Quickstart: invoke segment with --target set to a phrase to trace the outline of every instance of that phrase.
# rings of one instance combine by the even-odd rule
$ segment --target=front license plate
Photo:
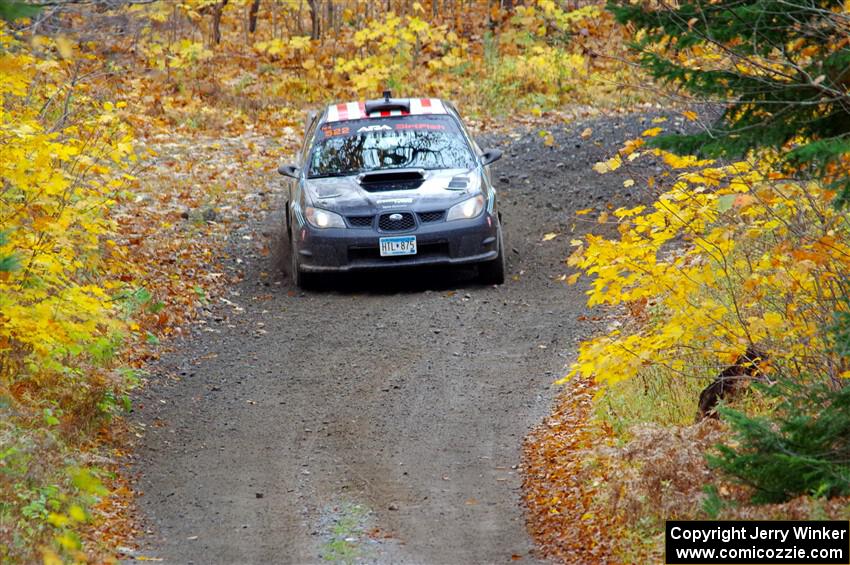
[[[397,237],[385,237],[379,239],[380,255],[383,257],[389,256],[414,255],[417,253],[417,247],[416,236],[401,236]]]

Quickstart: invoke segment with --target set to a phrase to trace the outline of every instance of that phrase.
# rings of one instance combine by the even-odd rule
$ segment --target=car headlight
[[[340,215],[326,210],[310,207],[309,206],[305,208],[305,216],[309,224],[314,227],[322,229],[327,228],[346,228],[343,218]]]
[[[481,214],[484,208],[485,202],[484,196],[480,194],[476,196],[459,203],[450,208],[447,215],[447,221],[474,218]]]

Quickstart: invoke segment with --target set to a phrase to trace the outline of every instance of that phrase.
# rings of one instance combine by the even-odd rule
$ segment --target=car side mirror
[[[299,170],[296,166],[288,164],[281,164],[278,169],[279,174],[290,177],[294,178],[298,178],[299,174]]]
[[[502,151],[498,149],[487,149],[481,154],[480,159],[481,164],[485,166],[490,164],[496,161],[502,157]]]

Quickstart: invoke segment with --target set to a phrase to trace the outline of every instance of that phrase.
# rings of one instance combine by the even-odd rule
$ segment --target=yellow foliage
[[[401,17],[391,12],[382,19],[370,20],[366,26],[353,34],[353,44],[369,55],[356,55],[350,58],[339,58],[335,61],[334,72],[349,85],[353,95],[366,95],[380,92],[389,84],[405,84],[409,78],[427,79],[429,73],[448,71],[463,62],[466,45],[453,32],[449,33],[446,26],[434,26],[416,16]]]
[[[77,67],[67,50],[72,48],[70,43],[57,48],[64,61],[40,59],[30,49],[12,39],[0,22],[0,65],[4,80],[0,81],[0,294],[0,398],[13,404],[12,412],[18,417],[3,422],[4,450],[8,456],[31,441],[16,423],[20,416],[46,410],[45,424],[53,427],[61,421],[45,405],[67,414],[103,399],[108,358],[127,328],[115,295],[120,288],[119,271],[126,272],[120,251],[107,243],[112,238],[113,223],[109,215],[115,193],[132,177],[124,172],[134,158],[132,138],[117,113],[124,104],[102,103],[88,96],[86,85],[73,82]],[[43,558],[46,563],[61,562],[63,555],[76,555],[82,544],[74,529],[87,520],[84,508],[72,502],[64,513],[57,510],[41,515],[24,513],[22,520],[36,521],[36,528],[27,522],[28,531],[38,531],[38,520],[55,532],[55,547],[62,555],[45,548]],[[21,480],[16,491],[22,507],[27,503],[30,485],[59,493],[56,486],[38,486],[39,471],[27,472],[27,480]],[[55,503],[74,500],[71,493],[55,494]],[[44,441],[57,451],[63,443],[47,435]],[[81,398],[80,406],[59,401],[64,398]],[[3,511],[16,520],[15,504]],[[0,561],[8,557],[7,549],[0,547]],[[62,475],[62,465],[50,472]]]
[[[838,377],[842,366],[832,355],[826,330],[834,308],[845,308],[840,300],[850,279],[850,226],[831,204],[832,194],[816,183],[784,180],[770,168],[776,157],[768,153],[751,156],[750,160],[722,166],[690,156],[683,157],[655,150],[672,169],[686,168],[669,191],[663,193],[648,211],[641,207],[613,211],[621,224],[619,240],[588,235],[567,262],[591,276],[588,305],[622,306],[640,304],[629,308],[630,322],[580,346],[578,358],[565,379],[580,375],[611,383],[632,377],[649,364],[675,372],[676,361],[700,351],[722,366],[753,345],[772,359],[771,370],[797,375],[816,374]],[[620,155],[595,167],[600,173],[618,168]]]
[[[65,126],[65,116],[56,116],[56,123],[46,123],[38,113],[52,93],[63,94],[63,86],[38,73],[39,60],[23,50],[13,50],[14,41],[0,27],[0,41],[6,48],[0,52],[0,65],[5,73],[0,92],[6,99],[0,110],[0,206],[1,229],[0,256],[13,266],[0,273],[0,366],[4,367],[3,386],[9,386],[9,377],[25,378],[24,365],[43,371],[59,371],[71,356],[85,356],[87,348],[123,329],[115,319],[110,297],[97,281],[111,269],[102,250],[103,237],[110,232],[111,224],[107,213],[113,188],[110,182],[114,168],[131,157],[132,145],[130,137],[116,120],[113,105],[88,105],[92,113]],[[85,96],[75,92],[77,105],[87,104]]]
[[[516,22],[529,29],[536,29],[539,35],[546,35],[547,30],[550,26],[561,32],[573,31],[577,25],[587,19],[599,16],[602,11],[600,6],[590,4],[574,10],[564,10],[553,0],[537,0],[527,6],[517,6],[514,18]]]

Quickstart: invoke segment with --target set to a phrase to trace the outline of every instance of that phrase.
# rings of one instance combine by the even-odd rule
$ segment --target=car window
[[[365,120],[355,120],[327,123],[318,129],[309,162],[308,177],[351,175],[378,169],[413,168],[432,169],[455,168],[472,168],[476,165],[473,153],[454,119],[447,115],[421,115]]]

